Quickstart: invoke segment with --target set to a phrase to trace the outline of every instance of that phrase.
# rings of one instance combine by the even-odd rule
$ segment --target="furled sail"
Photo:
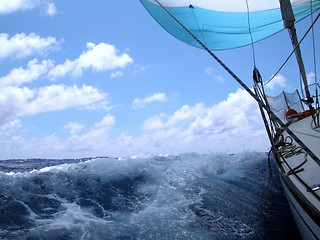
[[[284,29],[280,8],[279,0],[156,0],[140,0],[146,9],[163,28],[176,38],[190,45],[201,48],[198,42],[187,33],[163,8],[167,10],[202,42],[211,50],[221,50],[241,47],[268,37]],[[316,11],[320,9],[320,0],[291,0],[296,21],[299,21]]]

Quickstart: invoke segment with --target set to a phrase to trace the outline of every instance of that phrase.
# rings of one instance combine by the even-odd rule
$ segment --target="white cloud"
[[[0,14],[5,14],[13,12],[18,10],[31,9],[35,7],[36,5],[36,1],[26,0],[1,0],[0,3]]]
[[[316,82],[316,78],[315,73],[310,73],[308,74],[307,75],[307,80],[309,85],[311,85],[315,83]]]
[[[0,86],[20,86],[24,84],[30,83],[36,80],[41,76],[45,74],[49,71],[49,69],[53,67],[53,64],[51,60],[43,60],[40,64],[37,59],[32,59],[34,60],[29,61],[26,69],[21,68],[21,67],[13,69],[9,74],[5,76],[0,78]]]
[[[80,131],[85,127],[85,125],[80,123],[75,122],[71,122],[69,123],[64,127],[69,130],[70,134],[74,135],[75,134]]]
[[[62,75],[75,71],[80,72],[86,68],[90,68],[97,71],[108,69],[124,67],[133,60],[126,54],[117,55],[114,47],[110,45],[102,43],[96,46],[90,43],[88,45],[89,50],[85,52],[74,62],[67,60],[64,65],[55,66],[52,60],[44,60],[40,63],[37,58],[29,61],[26,68],[21,67],[12,69],[6,76],[0,77],[0,126],[16,118],[29,115],[33,115],[45,112],[59,111],[69,108],[75,108],[95,110],[99,109],[108,110],[113,108],[107,100],[108,95],[97,88],[91,86],[83,85],[79,87],[75,85],[71,86],[54,84],[40,87],[36,87],[30,84],[41,78],[48,78],[48,74],[53,70]],[[69,128],[71,132],[76,132],[78,126],[70,125]],[[47,84],[44,81],[41,85]],[[28,88],[27,84],[31,85]],[[38,40],[37,36],[35,39]]]
[[[110,139],[108,135],[114,126],[115,122],[115,117],[110,115],[105,115],[101,121],[95,123],[94,125],[88,132],[81,135],[74,135],[67,139],[61,141],[63,142],[61,151],[81,152],[85,151],[93,153],[94,152],[99,152],[104,149],[106,149],[106,146],[113,146],[110,143]]]
[[[42,87],[36,90],[34,99],[27,103],[26,110],[23,115],[36,114],[42,112],[53,111],[57,111],[73,107],[84,107],[82,108],[90,107],[91,105],[106,99],[106,94],[102,93],[96,88],[89,86],[83,85],[80,89],[77,85],[71,86],[67,86],[62,84],[60,85],[53,85]]]
[[[54,17],[52,16],[56,15],[57,11],[56,7],[54,3],[48,3],[46,7],[46,12],[45,10],[46,15],[51,16],[49,17]]]
[[[179,109],[171,116],[165,115],[167,114],[162,113],[159,115],[146,120],[145,121],[143,125],[143,129],[148,131],[150,130],[154,130],[173,127],[178,126],[184,126],[191,123],[189,122],[193,120],[197,117],[207,113],[207,109],[204,104],[200,103],[199,103],[194,106],[185,105],[183,106]]]
[[[157,116],[155,116],[144,121],[143,128],[145,130],[164,129],[162,128],[164,128],[166,124],[165,121],[161,115]],[[163,113],[162,115],[164,115]]]
[[[123,68],[132,63],[133,61],[131,57],[126,53],[120,54],[113,45],[102,43],[97,45],[89,42],[87,45],[87,51],[85,51],[80,55],[78,59],[72,61],[68,59],[64,63],[57,66],[50,70],[49,75],[50,79],[55,79],[69,74],[74,77],[80,77],[83,73],[84,70],[89,69],[100,72],[101,71],[113,70],[119,68]]]
[[[37,7],[41,7],[44,9],[44,13],[50,17],[54,16],[57,12],[56,8],[54,3],[46,1],[32,0],[1,0],[0,3],[0,14],[7,14],[20,10],[28,10],[33,9]]]
[[[23,33],[15,35],[11,37],[5,33],[0,33],[0,60],[6,58],[22,58],[34,54],[45,55],[49,51],[56,50],[60,43],[53,37],[42,38],[35,33],[31,33],[27,35]]]
[[[205,73],[208,75],[212,75],[217,71],[215,69],[211,67],[207,67],[205,70]]]
[[[73,71],[75,63],[73,62],[68,59],[67,59],[64,64],[61,64],[56,66],[49,71],[48,76],[51,80],[55,80],[56,78],[65,76],[66,75],[70,72]]]
[[[139,153],[147,151],[150,153],[174,153],[190,152],[194,151],[199,152],[217,151],[228,152],[237,152],[247,150],[267,151],[269,145],[258,110],[257,105],[245,91],[240,89],[233,93],[229,94],[227,99],[212,106],[206,106],[201,103],[191,106],[187,105],[183,106],[170,116],[164,113],[155,116],[149,119],[144,122],[145,132],[138,136],[134,136],[127,133],[120,133],[119,136],[112,139],[110,135],[115,126],[116,121],[114,116],[108,115],[105,116],[90,127],[86,126],[87,132],[83,131],[84,126],[79,123],[69,123],[67,127],[72,135],[65,139],[61,139],[55,134],[49,135],[43,138],[33,139],[27,139],[17,135],[13,136],[7,142],[1,141],[4,150],[8,149],[12,149],[13,146],[21,150],[23,157],[30,156],[28,149],[38,149],[36,157],[77,157],[102,155],[107,156],[122,156]],[[12,122],[12,129],[19,129],[19,122]]]
[[[0,123],[0,130],[1,134],[0,136],[0,140],[5,142],[9,140],[10,140],[14,133],[21,128],[21,124],[20,120],[16,119],[9,121],[2,125]]]
[[[135,68],[133,73],[136,74],[138,74],[146,71],[150,68],[152,67],[150,66],[138,65],[134,65],[136,66],[133,68]]]
[[[28,101],[34,97],[34,92],[30,89],[25,87],[21,88],[13,87],[1,87],[0,92],[0,110],[1,108],[0,117],[0,124],[6,123],[6,122],[11,120],[21,115],[24,111],[25,105]]]
[[[221,84],[225,83],[225,82],[224,78],[221,77],[215,69],[211,67],[207,67],[205,70],[205,73],[210,76],[213,76],[214,80],[215,81]]]
[[[70,130],[71,136],[65,139],[62,139],[55,133],[39,138],[27,138],[22,135],[21,129],[23,130],[19,120],[13,120],[3,125],[0,125],[1,135],[0,134],[1,154],[1,158],[16,158],[39,157],[45,157],[43,158],[54,157],[61,158],[70,156],[71,157],[83,157],[85,153],[91,154],[98,150],[105,149],[108,137],[108,133],[112,128],[115,121],[114,116],[107,115],[102,120],[95,123],[89,131],[81,135],[76,135],[79,131],[83,129],[84,125],[74,122],[70,123],[64,127]],[[34,149],[38,149],[35,154]]]
[[[113,116],[109,115],[105,116],[100,122],[95,123],[95,129],[103,130],[105,132],[109,132],[111,130],[115,123],[115,118]]]
[[[199,103],[194,106],[195,107],[191,107],[187,105],[182,106],[182,108],[178,110],[171,116],[167,122],[166,126],[172,126],[178,123],[180,123],[186,120],[192,119],[205,113],[206,111],[205,105],[201,103]]]
[[[158,115],[146,120],[143,125],[143,128],[146,132],[145,136],[149,136],[149,142],[154,143],[154,147],[172,148],[181,151],[189,151],[214,150],[222,150],[229,149],[234,151],[244,149],[254,149],[262,147],[267,150],[268,142],[266,138],[256,102],[243,90],[238,89],[236,93],[231,93],[226,100],[212,106],[206,106],[201,103],[191,106],[185,105],[170,116],[163,114]]]
[[[83,125],[75,122],[72,122],[65,126],[65,128],[69,129],[72,135],[66,139],[62,139],[55,133],[39,138],[26,138],[21,135],[19,135],[15,132],[22,126],[18,120],[14,120],[0,128],[2,131],[6,126],[6,132],[10,133],[12,134],[6,134],[4,138],[0,134],[0,143],[2,147],[1,157],[5,157],[8,153],[9,158],[16,157],[16,158],[37,157],[42,157],[46,158],[50,157],[57,158],[73,157],[94,156],[99,153],[103,154],[107,150],[112,152],[115,147],[115,143],[108,137],[109,133],[113,128],[115,124],[115,117],[108,114],[91,126],[88,131],[81,134],[77,134],[81,129],[83,133]],[[12,149],[19,149],[19,151],[15,151],[12,154]],[[37,149],[36,153],[29,149]]]
[[[287,83],[287,79],[283,76],[279,74],[277,75],[267,84],[265,86],[266,89],[273,90],[278,87],[280,87],[284,88],[288,86]]]
[[[17,117],[32,115],[44,112],[58,111],[69,108],[87,108],[94,109],[101,108],[105,109],[109,107],[107,100],[106,102],[107,95],[96,88],[84,85],[82,87],[61,85],[51,85],[35,89],[31,89],[24,87],[23,88],[7,86],[9,87],[3,87],[0,92],[0,109],[3,109],[0,113],[0,123],[6,122]]]
[[[123,76],[123,72],[121,71],[117,71],[112,73],[111,74],[111,78],[114,78]]]
[[[148,104],[152,103],[153,102],[166,102],[168,100],[167,96],[163,93],[155,93],[155,94],[148,96],[143,99],[134,99],[133,104],[134,107],[139,108],[144,107]]]
[[[49,59],[39,63],[38,59],[34,59],[30,61],[25,69],[21,67],[12,69],[10,73],[5,76],[0,78],[0,85],[5,86],[11,85],[12,86],[19,86],[23,84],[30,83],[36,80],[41,76],[43,76],[52,80],[70,74],[75,77],[81,76],[83,71],[87,69],[91,69],[95,71],[106,71],[125,67],[133,61],[127,54],[117,55],[117,51],[113,46],[103,43],[96,46],[89,43],[89,50],[81,54],[79,58],[73,61],[67,59],[64,64],[54,65],[53,61]],[[25,37],[12,37],[8,42],[4,43],[5,47],[0,49],[0,57],[17,56],[24,56],[32,54],[31,48],[24,50],[22,46],[24,41],[28,42],[29,41],[30,45],[39,47],[36,51],[44,50],[46,44],[42,44],[43,48],[40,46],[42,41],[39,37],[32,34],[26,37],[30,40],[24,40],[19,44],[14,38],[21,39]],[[117,71],[111,74],[111,77],[119,77],[123,75],[123,71]],[[1,39],[1,33],[0,36],[0,45],[2,40]],[[8,40],[7,36],[4,37]]]

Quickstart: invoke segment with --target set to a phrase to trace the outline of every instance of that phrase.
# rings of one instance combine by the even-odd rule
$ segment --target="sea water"
[[[96,158],[51,160],[47,159],[6,160],[0,161],[0,239],[53,240],[73,239],[77,240],[96,239],[171,239],[292,239],[299,239],[299,235],[291,215],[274,163],[269,170],[268,156],[264,153],[248,152],[240,154],[200,154],[192,153],[173,156],[169,155],[145,156],[125,158],[101,157]]]

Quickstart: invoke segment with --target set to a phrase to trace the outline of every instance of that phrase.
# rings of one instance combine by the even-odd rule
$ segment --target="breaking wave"
[[[101,157],[97,158],[55,160],[43,159],[13,160],[0,161],[0,239],[84,239],[229,239],[293,239],[298,233],[293,221],[277,175],[273,166],[274,173],[270,180],[266,153],[248,152],[241,154],[197,154],[193,153],[174,156],[157,156],[126,158]]]

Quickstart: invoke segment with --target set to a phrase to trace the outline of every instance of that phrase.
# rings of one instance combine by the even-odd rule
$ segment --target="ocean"
[[[0,161],[0,239],[51,240],[73,240],[103,239],[107,240],[142,239],[166,239],[170,240],[203,239],[238,239],[252,240],[263,239],[300,239],[283,191],[275,165],[271,160],[271,172],[266,153],[247,152],[239,154],[199,154],[193,153],[177,155],[138,156],[125,158],[103,157],[76,159],[25,159]]]

